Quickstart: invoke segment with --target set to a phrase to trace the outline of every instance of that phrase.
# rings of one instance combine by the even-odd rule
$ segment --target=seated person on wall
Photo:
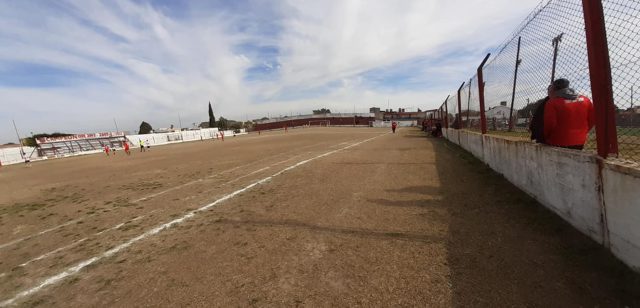
[[[534,105],[536,106],[530,121],[529,128],[531,135],[530,139],[538,143],[545,144],[544,133],[544,109],[546,104],[549,100],[549,94],[546,97],[535,102]],[[547,90],[548,94],[553,88],[553,85],[549,85]]]
[[[549,99],[544,108],[544,122],[543,127],[545,143],[552,146],[562,147],[572,149],[582,150],[586,141],[588,133],[594,125],[594,110],[592,102],[587,97],[577,94],[575,90],[569,87],[569,81],[566,79],[556,79],[549,88]]]

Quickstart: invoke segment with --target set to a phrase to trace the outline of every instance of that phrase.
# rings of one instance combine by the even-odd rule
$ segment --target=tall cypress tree
[[[211,128],[215,127],[215,118],[210,101],[208,106],[209,120],[209,128]]]

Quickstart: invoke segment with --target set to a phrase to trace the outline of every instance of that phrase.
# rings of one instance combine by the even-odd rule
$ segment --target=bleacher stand
[[[36,139],[39,156],[44,156],[49,158],[94,153],[102,151],[106,145],[114,149],[122,149],[123,144],[126,140],[124,132],[108,132],[106,133],[84,134],[72,135],[60,137],[42,137]]]

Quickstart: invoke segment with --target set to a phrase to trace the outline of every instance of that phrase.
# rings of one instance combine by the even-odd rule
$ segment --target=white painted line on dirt
[[[234,183],[244,178],[262,171],[264,171],[270,168],[270,166],[268,166],[263,168],[262,168],[258,170],[252,172],[248,174],[238,177],[233,180],[229,181],[223,184],[229,184]]]
[[[73,220],[67,222],[50,228],[46,229],[35,234],[34,234],[17,239],[7,243],[1,244],[0,245],[0,249],[2,249],[13,245],[25,240],[27,240],[34,237],[39,236],[58,229],[63,227],[77,222],[90,217],[94,215],[95,214],[93,214]]]
[[[75,241],[70,244],[56,249],[48,252],[37,257],[29,260],[17,266],[24,267],[29,264],[43,259],[48,257],[63,250],[71,248],[89,239],[85,237],[79,240]],[[128,222],[124,222],[99,232],[95,233],[94,236],[98,236],[104,233],[118,229]],[[129,221],[129,222],[133,222],[143,218],[145,216],[143,215],[136,217]],[[0,277],[5,275],[5,273],[1,273]]]
[[[381,134],[341,148],[324,153],[292,165],[277,172],[270,176],[264,178],[226,195],[214,201],[173,220],[155,227],[99,255],[81,262],[55,275],[49,277],[36,286],[18,293],[11,298],[0,302],[0,307],[4,307],[10,305],[23,298],[38,292],[44,288],[57,283],[69,276],[74,275],[84,268],[98,261],[112,256],[137,242],[159,233],[164,230],[168,229],[193,217],[200,212],[205,211],[254,187],[270,180],[286,172],[312,161],[364,143],[383,135]]]
[[[150,199],[166,193],[192,184],[203,181],[205,179],[211,178],[218,175],[234,171],[254,164],[261,161],[277,156],[281,155],[283,154],[276,154],[261,159],[256,161],[255,161],[219,172],[214,174],[209,175],[203,178],[184,183],[177,186],[172,187],[165,190],[148,195],[132,201],[132,203],[136,203]],[[310,145],[303,147],[295,149],[296,150],[312,146],[316,146],[315,145]],[[287,153],[291,152],[294,150],[286,152]],[[293,157],[300,156],[297,155]]]
[[[66,246],[64,246],[44,254],[40,256],[18,265],[19,267],[23,267],[33,262],[41,260],[48,257],[49,256],[58,252],[72,247],[87,240],[89,238],[83,238],[81,239],[76,241]]]
[[[96,235],[100,235],[107,232],[117,229],[124,225],[127,222],[122,222],[124,223],[120,223],[108,229],[103,230],[95,234]]]

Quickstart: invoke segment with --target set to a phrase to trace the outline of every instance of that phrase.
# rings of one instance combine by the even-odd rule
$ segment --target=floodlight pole
[[[552,39],[552,44],[554,48],[552,68],[551,82],[552,84],[555,78],[555,73],[556,67],[557,57],[559,46],[559,44],[562,40],[564,33],[559,34],[559,35]]]
[[[116,130],[116,133],[120,132],[119,131],[115,117],[113,119]]]
[[[18,132],[16,124],[14,119],[12,119],[13,124],[15,132],[19,142],[21,152],[21,156],[24,160],[25,157],[25,154],[23,150],[23,148],[22,141]]]

